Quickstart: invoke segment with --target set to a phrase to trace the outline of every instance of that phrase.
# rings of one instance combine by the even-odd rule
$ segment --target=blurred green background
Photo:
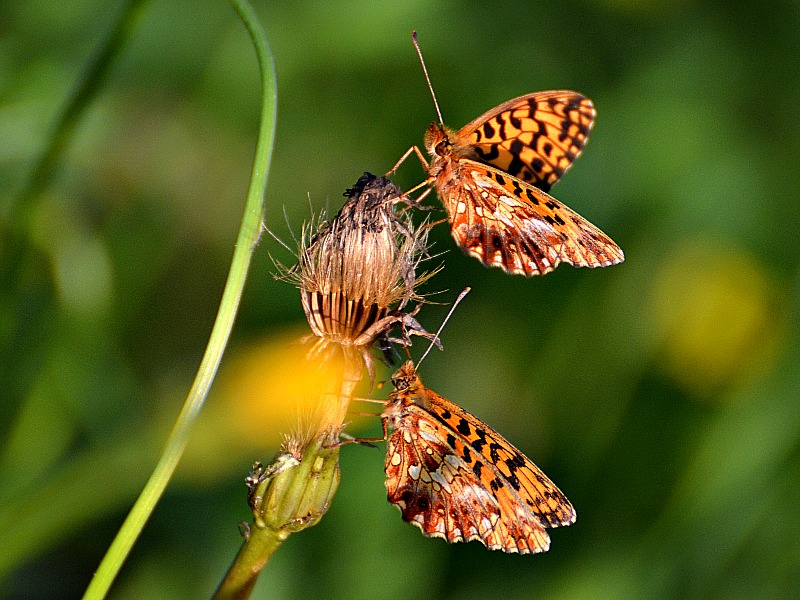
[[[342,193],[366,170],[382,174],[422,135],[435,113],[408,34],[416,27],[447,124],[456,128],[510,97],[543,89],[575,89],[594,99],[599,115],[587,150],[552,194],[598,225],[626,251],[625,264],[596,271],[566,267],[532,281],[485,269],[456,250],[444,226],[433,235],[447,267],[427,287],[448,303],[464,285],[474,287],[442,335],[446,352],[430,355],[420,372],[427,386],[477,414],[528,454],[566,493],[579,512],[576,525],[552,532],[552,548],[545,555],[521,557],[489,552],[477,543],[454,545],[424,538],[385,501],[382,448],[344,447],[340,490],[322,523],[286,542],[262,576],[254,598],[800,598],[800,342],[798,338],[800,145],[800,11],[797,2],[586,0],[582,2],[323,2],[307,0],[256,4],[270,38],[279,77],[279,128],[266,197],[268,226],[285,241],[299,229],[310,208],[338,210]],[[98,0],[65,2],[6,0],[0,4],[0,596],[6,598],[78,598],[151,470],[199,364],[221,294],[248,185],[260,103],[254,54],[241,24],[225,1],[147,1],[118,58],[43,190],[20,201],[20,194],[61,106],[118,9]],[[267,236],[257,252],[233,339],[191,448],[113,588],[113,598],[201,598],[210,596],[240,546],[237,522],[249,519],[243,479],[254,459],[269,460],[280,442],[280,418],[258,394],[249,377],[266,376],[287,341],[307,332],[296,289],[273,280],[270,256],[292,259]],[[423,173],[411,160],[396,178],[406,189],[419,182]],[[422,323],[435,330],[446,308],[432,305],[421,312]],[[374,436],[375,420],[349,432]]]

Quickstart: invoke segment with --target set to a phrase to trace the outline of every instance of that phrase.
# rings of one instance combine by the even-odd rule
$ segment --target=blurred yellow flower
[[[337,345],[320,347],[320,340],[313,338],[312,343],[303,343],[303,336],[309,330],[305,327],[300,327],[231,351],[230,359],[224,361],[208,403],[195,429],[181,468],[183,474],[192,473],[191,477],[215,478],[233,470],[243,473],[255,460],[266,460],[290,433],[300,438],[312,436],[323,427],[341,425],[348,402],[339,395],[345,375],[345,349]]]
[[[742,248],[723,247],[709,240],[682,243],[677,251],[668,254],[669,262],[656,278],[653,289],[652,300],[657,334],[661,344],[664,371],[679,383],[699,395],[705,396],[736,380],[772,363],[781,333],[780,325],[785,317],[777,310],[776,291],[768,274],[759,262]]]

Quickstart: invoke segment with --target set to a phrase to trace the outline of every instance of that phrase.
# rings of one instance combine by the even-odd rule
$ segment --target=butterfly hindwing
[[[430,416],[417,407],[410,407],[404,426],[393,433],[389,441],[386,466],[388,499],[399,507],[404,519],[416,526],[427,536],[445,538],[449,543],[478,540],[490,549],[522,553],[543,552],[549,548],[550,539],[536,515],[518,504],[516,499],[510,501],[486,484],[448,441],[453,439]]]
[[[447,446],[446,437],[435,434],[436,426],[421,409],[410,407],[403,424],[389,439],[386,468],[388,498],[401,509],[404,519],[418,527],[427,536],[444,538],[449,542],[469,541],[487,534],[493,530],[500,518],[500,509],[496,499],[477,483],[474,475],[464,468],[463,461],[454,458],[453,449]]]
[[[550,272],[563,261],[578,267],[605,267],[625,260],[623,252],[609,237],[582,217],[543,191],[488,165],[464,159],[459,161],[460,177],[450,182],[442,182],[441,195],[451,217],[451,232],[463,250],[489,266],[497,266],[512,274],[539,275]]]

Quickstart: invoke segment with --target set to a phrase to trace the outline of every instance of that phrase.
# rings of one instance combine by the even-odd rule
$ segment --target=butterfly
[[[389,501],[399,507],[404,520],[419,528],[425,536],[445,538],[449,543],[477,540],[492,550],[523,554],[543,552],[549,550],[550,540],[545,528],[572,524],[577,515],[567,498],[541,470],[499,434],[473,415],[424,386],[412,362],[408,361],[391,377],[395,390],[390,396],[383,411],[384,427],[392,431],[388,441],[385,465],[387,494]]]
[[[434,95],[439,122],[430,124],[423,143],[432,159],[428,162],[416,146],[409,149],[390,173],[413,151],[427,170],[428,178],[419,186],[434,185],[448,213],[453,237],[462,250],[488,266],[501,268],[508,273],[529,276],[547,274],[563,262],[579,267],[603,267],[623,262],[623,251],[603,232],[547,193],[583,151],[596,116],[591,100],[573,91],[548,91],[527,94],[508,101],[488,111],[457,131],[445,126]],[[413,37],[431,92],[432,88],[414,32]]]

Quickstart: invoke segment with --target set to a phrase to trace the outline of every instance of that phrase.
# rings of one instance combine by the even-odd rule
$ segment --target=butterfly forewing
[[[508,101],[482,115],[458,131],[457,136],[469,141],[475,152],[475,158],[521,179],[545,191],[558,181],[583,150],[594,122],[596,112],[591,100],[577,93],[569,91],[551,91],[528,94]]]
[[[389,439],[385,468],[388,499],[400,508],[404,519],[419,527],[425,535],[444,538],[451,542],[478,540],[491,549],[508,552],[531,553],[547,551],[550,541],[544,528],[570,524],[575,520],[574,509],[560,490],[528,459],[496,432],[469,413],[423,386],[410,362],[405,364],[394,378],[397,389],[391,396],[384,415],[393,432]]]
[[[488,481],[490,489],[495,490],[508,486],[549,528],[572,523],[575,519],[574,509],[564,495],[546,475],[531,461],[497,432],[473,415],[460,407],[428,390],[434,400],[428,411],[450,430],[456,432],[456,446],[463,446],[462,451],[466,454],[468,449],[478,455],[473,459],[477,465],[482,456],[483,463],[492,475],[484,475],[483,479]]]

